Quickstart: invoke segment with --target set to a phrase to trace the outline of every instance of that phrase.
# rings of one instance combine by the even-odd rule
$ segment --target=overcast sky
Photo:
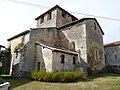
[[[97,19],[105,34],[104,37],[104,43],[107,43],[120,40],[120,4],[120,0],[0,0],[0,44],[7,46],[7,39],[23,31],[28,30],[31,28],[35,28],[36,26],[36,22],[34,19],[38,16],[44,12],[57,4],[63,8],[64,9],[68,11],[76,12],[81,13],[89,14],[98,16],[110,18],[116,19],[118,20],[113,20],[102,18],[94,17],[95,18]],[[75,16],[80,19],[84,17],[92,17],[94,16],[87,16],[79,14],[73,13],[71,13]],[[42,6],[37,6],[28,4],[20,3],[21,2],[25,2],[35,4],[40,5]],[[14,2],[16,1],[21,1],[19,2]],[[44,6],[46,7],[41,7]]]

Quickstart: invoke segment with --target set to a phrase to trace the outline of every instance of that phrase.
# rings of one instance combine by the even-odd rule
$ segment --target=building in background
[[[35,70],[39,71],[41,70],[45,70],[48,72],[54,72],[59,71],[72,70],[80,68],[83,68],[86,72],[88,68],[93,71],[101,70],[104,66],[105,65],[104,58],[104,54],[103,37],[104,33],[99,24],[95,18],[83,18],[79,20],[74,16],[68,12],[57,5],[55,6],[36,18],[34,19],[37,20],[37,28],[32,28],[12,37],[8,39],[8,41],[11,47],[11,54],[12,56],[11,61],[11,65],[10,74],[12,74],[15,76],[21,76],[29,74],[31,71]]]
[[[116,42],[109,43],[104,45],[105,51],[105,63],[107,66],[111,66],[112,68],[115,72],[119,72],[120,74],[120,41],[116,41]]]

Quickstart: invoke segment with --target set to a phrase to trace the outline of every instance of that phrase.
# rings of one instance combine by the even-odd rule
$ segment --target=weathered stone
[[[104,66],[104,59],[103,38],[103,32],[96,19],[94,18],[84,18],[79,20],[66,11],[57,6],[51,9],[42,15],[37,18],[37,27],[39,28],[34,28],[29,31],[29,33],[25,33],[19,34],[13,38],[8,40],[10,41],[11,47],[12,58],[11,61],[11,73],[13,69],[13,74],[15,74],[15,76],[21,76],[26,74],[24,73],[29,73],[35,70],[39,71],[40,70],[45,70],[48,72],[52,72],[68,70],[73,70],[77,68],[81,68],[82,67],[85,71],[88,67],[90,68],[94,71],[95,70],[101,70]],[[14,50],[16,46],[20,43],[23,36],[25,37],[24,45],[23,46],[19,52],[15,53]],[[44,19],[41,24],[41,18]],[[51,19],[49,15],[50,13],[50,11],[51,13]],[[48,21],[48,16],[49,16],[49,20]]]

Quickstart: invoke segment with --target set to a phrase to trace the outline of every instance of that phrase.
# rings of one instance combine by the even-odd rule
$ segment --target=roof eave
[[[24,31],[6,40],[9,41],[13,39],[26,34],[30,32],[30,30],[25,30],[27,31]]]
[[[61,29],[67,27],[71,25],[73,25],[79,22],[82,22],[89,19],[94,19],[97,23],[103,35],[104,35],[104,33],[101,27],[98,22],[95,18],[81,18],[83,19],[76,20],[72,22],[66,24],[62,26],[58,27],[58,29]]]

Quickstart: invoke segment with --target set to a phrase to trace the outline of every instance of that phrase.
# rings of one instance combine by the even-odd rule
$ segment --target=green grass
[[[120,75],[118,74],[99,74],[99,75],[87,77],[89,78],[83,81],[80,81],[72,83],[55,83],[45,82],[33,81],[30,79],[25,78],[27,79],[16,78],[16,79],[11,78],[7,78],[3,77],[5,80],[10,82],[11,84],[11,90],[120,90]]]

